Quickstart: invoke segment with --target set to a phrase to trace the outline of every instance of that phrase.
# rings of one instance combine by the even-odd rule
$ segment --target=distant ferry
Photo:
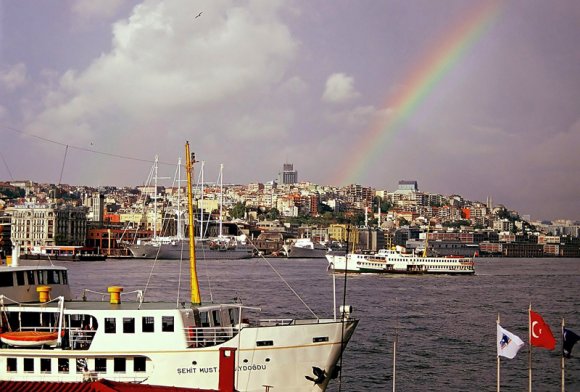
[[[411,274],[448,274],[467,275],[475,273],[473,257],[453,256],[430,257],[418,255],[414,253],[403,253],[400,248],[395,250],[389,249],[381,249],[376,254],[354,253],[350,253],[346,255],[326,255],[330,270],[363,273]]]

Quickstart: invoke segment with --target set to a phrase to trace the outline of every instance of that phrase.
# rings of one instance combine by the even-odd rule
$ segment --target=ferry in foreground
[[[361,253],[349,253],[346,255],[327,255],[326,257],[329,263],[329,269],[338,272],[371,273],[402,274],[446,274],[469,275],[475,273],[473,258],[469,257],[455,256],[450,256],[432,257],[420,255],[413,253],[403,253],[401,247],[394,249],[382,249],[373,254]]]
[[[36,290],[39,295],[37,302],[21,302],[14,291],[6,291],[0,286],[0,384],[8,382],[77,383],[98,380],[156,386],[188,388],[192,390],[230,391],[324,391],[331,380],[340,373],[339,360],[358,323],[351,315],[351,306],[342,306],[340,317],[320,318],[316,316],[307,319],[288,316],[272,319],[260,319],[259,310],[239,303],[202,303],[196,272],[195,242],[190,240],[191,301],[146,302],[143,292],[137,292],[135,301],[122,300],[123,287],[109,286],[110,301],[71,300],[64,295],[51,297],[53,278],[48,279],[46,274],[59,276],[59,284],[69,283],[62,270],[30,272],[20,269],[5,272],[3,285],[24,291]],[[193,222],[191,184],[192,160],[186,143],[190,227],[189,236],[193,240]]]

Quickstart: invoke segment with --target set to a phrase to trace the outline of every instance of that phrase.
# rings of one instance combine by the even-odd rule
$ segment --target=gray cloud
[[[0,60],[0,124],[64,144],[55,144],[0,128],[6,158],[15,177],[55,182],[59,177],[66,144],[112,154],[149,159],[158,153],[164,162],[176,162],[185,140],[190,141],[199,158],[207,161],[208,179],[223,161],[227,178],[240,183],[274,179],[283,162],[293,162],[301,179],[326,184],[333,178],[337,163],[359,156],[369,159],[355,182],[392,190],[400,178],[417,179],[422,190],[447,194],[458,193],[479,201],[488,197],[536,218],[580,218],[577,196],[580,192],[580,169],[576,149],[579,137],[580,53],[577,49],[579,3],[572,0],[558,0],[558,6],[516,0],[503,4],[499,15],[482,35],[470,44],[399,125],[386,129],[374,138],[377,155],[352,150],[359,140],[371,138],[374,124],[384,124],[392,111],[384,102],[392,102],[393,91],[407,87],[409,70],[421,67],[420,60],[439,43],[441,35],[470,12],[474,4],[460,0],[397,2],[369,2],[363,7],[341,0],[333,2],[281,1],[133,1],[127,2],[28,3],[3,5],[2,56]],[[63,178],[65,182],[83,184],[136,184],[147,175],[149,164],[69,148]],[[0,167],[0,180],[9,175]],[[87,20],[81,30],[76,23]]]

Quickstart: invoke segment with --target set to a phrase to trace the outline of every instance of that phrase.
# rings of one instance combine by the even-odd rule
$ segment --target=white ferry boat
[[[142,292],[138,292],[136,301],[122,300],[123,287],[109,286],[110,301],[72,301],[61,295],[52,297],[50,283],[37,288],[41,296],[36,303],[24,303],[0,293],[0,384],[7,382],[81,382],[98,379],[137,384],[215,390],[260,391],[271,389],[277,391],[323,391],[340,370],[337,364],[359,321],[350,317],[351,306],[342,306],[340,317],[303,319],[289,316],[275,319],[260,319],[259,310],[239,303],[222,304],[202,303],[197,281],[194,242],[190,240],[191,303],[175,301],[164,303],[147,303]],[[192,161],[186,144],[190,216],[192,218],[191,173]],[[228,363],[231,368],[231,376],[223,369]],[[190,237],[193,238],[193,223],[190,219]],[[19,289],[28,290],[25,285]]]
[[[326,257],[329,263],[329,269],[334,271],[364,273],[410,274],[448,274],[467,275],[475,273],[473,257],[453,256],[430,257],[418,255],[414,253],[403,253],[399,248],[394,250],[388,249],[381,249],[376,254],[356,253],[350,253],[346,255],[327,255]]]
[[[48,261],[23,262],[19,262],[20,252],[18,247],[14,247],[12,254],[5,261],[6,264],[0,264],[0,294],[15,301],[22,303],[34,302],[38,302],[39,294],[39,287],[42,292],[44,286],[49,285],[54,296],[61,296],[67,300],[71,300],[71,293],[68,281],[67,268],[54,265]]]

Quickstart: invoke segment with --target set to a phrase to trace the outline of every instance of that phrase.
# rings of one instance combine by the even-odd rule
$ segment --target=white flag
[[[524,342],[520,338],[514,334],[504,329],[497,323],[497,355],[512,359],[516,356],[520,348],[524,346]]]

